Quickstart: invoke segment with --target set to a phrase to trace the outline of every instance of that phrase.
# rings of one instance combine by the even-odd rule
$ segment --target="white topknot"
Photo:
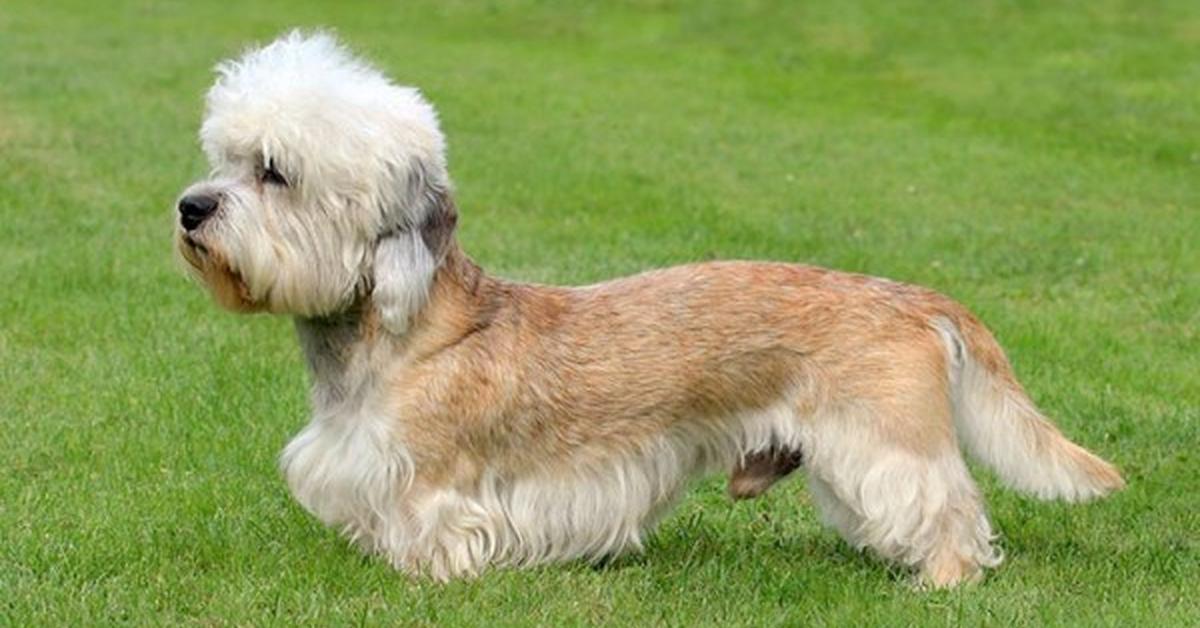
[[[427,174],[443,179],[445,144],[434,109],[415,88],[396,85],[371,65],[353,55],[326,30],[307,33],[295,29],[263,47],[251,49],[238,58],[221,62],[216,67],[218,78],[206,97],[207,112],[200,134],[204,150],[214,162],[218,151],[250,152],[256,150],[268,157],[284,148],[311,157],[323,157],[322,163],[306,164],[306,168],[326,169],[379,167],[385,170],[405,169],[419,161]],[[326,182],[340,179],[341,171],[318,177]]]

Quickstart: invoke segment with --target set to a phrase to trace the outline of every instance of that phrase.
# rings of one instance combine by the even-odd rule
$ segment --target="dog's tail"
[[[1039,411],[1018,382],[1004,353],[987,328],[965,309],[957,307],[933,323],[947,345],[951,391],[957,433],[973,456],[993,469],[1009,486],[1042,499],[1061,499],[1073,502],[1101,497],[1124,486],[1123,478],[1114,466],[1069,440]]]

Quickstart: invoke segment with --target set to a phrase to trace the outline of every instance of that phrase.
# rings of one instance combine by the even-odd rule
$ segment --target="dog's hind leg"
[[[993,534],[977,489],[969,474],[949,427],[951,419],[948,399],[929,390],[869,407],[860,404],[854,411],[818,418],[813,424],[805,450],[811,495],[822,511],[823,518],[856,548],[869,547],[883,557],[917,569],[923,584],[939,588],[952,586],[980,577],[983,568],[998,565],[1001,559],[992,546]]]
[[[916,568],[923,583],[939,588],[952,586],[980,577],[983,568],[997,565],[1001,559],[991,545],[993,534],[977,491],[958,452],[951,449],[933,457],[913,456],[910,452],[878,450],[862,454],[871,459],[860,469],[809,468],[809,492],[820,509],[824,520],[856,548],[869,547],[885,558]]]

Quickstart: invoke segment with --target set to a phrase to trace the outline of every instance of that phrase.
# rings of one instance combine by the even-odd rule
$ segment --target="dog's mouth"
[[[212,254],[208,247],[199,241],[190,234],[181,231],[177,239],[178,243],[177,249],[183,260],[196,270],[203,272],[209,264],[212,258]]]
[[[207,247],[195,239],[189,234],[185,234],[183,237],[184,244],[193,249],[202,255],[208,256],[209,252]]]
[[[251,297],[250,292],[240,272],[230,266],[224,256],[188,233],[180,233],[178,240],[179,244],[177,250],[186,263],[193,268],[197,277],[209,290],[217,302],[228,309],[241,312],[250,312],[262,310],[264,306]]]

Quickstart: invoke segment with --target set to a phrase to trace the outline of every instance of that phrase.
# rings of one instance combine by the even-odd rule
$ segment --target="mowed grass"
[[[1200,5],[1190,2],[706,2],[317,3],[45,2],[6,0],[0,11],[0,624],[665,624],[669,625],[1024,624],[1194,625],[1200,621],[1200,249]],[[729,504],[719,477],[700,483],[642,553],[600,567],[578,564],[490,572],[480,580],[439,585],[405,579],[319,525],[290,499],[277,470],[277,453],[306,420],[306,378],[289,320],[221,313],[179,272],[170,252],[171,203],[183,186],[207,171],[194,139],[212,64],[289,27],[328,25],[401,82],[420,86],[441,110],[462,212],[460,240],[482,265],[498,274],[532,281],[581,283],[662,265],[714,258],[758,258],[813,263],[930,285],[965,302],[994,328],[1034,397],[1074,439],[1121,465],[1130,487],[1110,500],[1082,507],[1040,503],[1001,488],[985,470],[977,471],[1008,560],[981,585],[936,594],[913,591],[906,575],[853,551],[819,524],[801,480],[787,483],[756,502]]]

